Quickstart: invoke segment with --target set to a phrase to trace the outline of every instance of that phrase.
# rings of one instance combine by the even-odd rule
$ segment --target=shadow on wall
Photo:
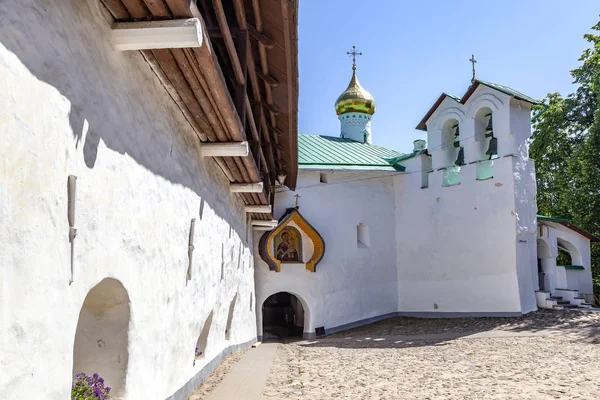
[[[106,385],[111,387],[111,397],[117,398],[124,393],[128,361],[128,332],[130,317],[130,301],[127,293],[121,282],[111,278],[106,278],[90,290],[83,303],[80,313],[74,342],[73,365],[73,375],[83,372],[90,376],[97,373],[104,378]]]
[[[200,180],[198,172],[204,167],[198,160],[199,141],[183,116],[154,73],[138,51],[119,52],[111,44],[109,14],[99,0],[71,1],[51,0],[42,2],[31,0],[7,0],[0,3],[0,44],[12,52],[35,77],[57,89],[70,103],[69,122],[78,149],[82,144],[85,165],[92,170],[96,165],[100,140],[111,150],[131,156],[141,166],[171,182],[191,189],[202,198],[199,212],[201,220],[205,197],[219,216],[229,221],[227,202],[214,200],[220,178],[224,178],[216,164],[207,174],[212,179]],[[245,237],[244,226],[242,222],[234,226],[240,238]],[[41,136],[49,132],[35,132]]]

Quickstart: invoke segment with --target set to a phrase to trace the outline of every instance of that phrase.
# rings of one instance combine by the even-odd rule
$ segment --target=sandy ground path
[[[285,344],[279,346],[262,399],[524,399],[600,399],[600,347],[597,333],[600,326],[600,314],[573,312],[539,312],[524,317],[511,319],[506,318],[427,320],[398,318],[344,332],[316,341],[307,341]],[[438,334],[437,340],[420,340],[416,336]],[[491,332],[491,336],[513,335],[508,337],[487,337],[475,332]],[[414,336],[407,340],[403,340],[401,335]]]

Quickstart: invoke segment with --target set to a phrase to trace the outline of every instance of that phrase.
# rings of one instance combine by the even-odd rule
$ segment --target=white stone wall
[[[242,201],[228,191],[228,181],[211,159],[202,160],[196,136],[139,52],[117,52],[110,42],[110,18],[96,0],[66,1],[7,0],[0,5],[0,191],[0,303],[2,307],[0,318],[0,397],[8,399],[65,399],[70,397],[74,340],[80,309],[89,290],[107,276],[121,281],[130,298],[129,357],[125,392],[128,399],[163,399],[173,394],[225,348],[252,340],[256,335],[255,315],[250,303],[254,289],[252,242],[247,240]],[[76,236],[74,250],[74,282],[69,286],[70,266],[67,214],[67,175],[77,175]],[[214,314],[205,357],[193,366],[195,343],[211,310]],[[188,237],[191,218],[196,218],[192,280],[186,283]],[[238,292],[229,341],[224,337],[230,302]]]
[[[542,241],[546,243],[549,252],[539,255],[542,260],[542,264],[545,272],[546,290],[551,292],[557,288],[578,290],[582,294],[593,294],[591,265],[590,240],[575,231],[560,224],[546,221],[541,222],[548,227],[546,237],[538,238],[538,241]],[[556,258],[558,255],[558,242],[560,239],[563,249],[569,250],[572,261],[572,265],[579,265],[584,267],[584,270],[568,270],[563,267],[556,267]]]
[[[267,265],[259,258],[257,250],[255,275],[256,281],[258,334],[262,336],[262,317],[261,306],[265,299],[277,292],[288,292],[297,296],[305,309],[304,333],[314,333],[315,328],[322,326],[328,329],[397,311],[397,291],[396,274],[394,193],[392,177],[381,177],[381,172],[355,174],[327,173],[327,183],[320,183],[319,172],[300,172],[297,193],[286,191],[277,193],[275,201],[275,218],[280,217],[288,207],[294,207],[296,193],[301,196],[299,200],[300,212],[321,235],[325,243],[325,253],[314,274],[300,264],[282,264],[280,273],[269,270]],[[357,240],[357,226],[360,222],[368,225],[370,236],[370,248],[359,247]],[[264,232],[257,232],[254,239],[255,244]],[[339,181],[353,181],[348,183],[338,184]]]
[[[461,185],[442,187],[442,170],[430,173],[428,189],[420,189],[421,183],[420,174],[401,175],[394,178],[395,187],[399,306],[399,312],[502,313],[515,313],[532,311],[535,307],[535,302],[524,310],[521,305],[517,273],[515,221],[515,206],[512,156],[494,161],[494,179],[476,181],[475,164],[461,168]],[[525,268],[530,269],[529,259]]]

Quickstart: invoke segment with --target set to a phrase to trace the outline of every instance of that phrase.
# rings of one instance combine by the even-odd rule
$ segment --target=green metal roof
[[[423,153],[424,151],[408,154],[404,154],[375,145],[355,141],[350,139],[328,136],[298,134],[298,161],[299,169],[328,170],[349,170],[372,171],[404,171],[405,167],[399,164],[399,162]]]
[[[511,88],[506,86],[494,83],[478,80],[476,81],[486,86],[504,93],[508,95],[524,101],[528,102],[532,104],[541,104],[541,102]]]

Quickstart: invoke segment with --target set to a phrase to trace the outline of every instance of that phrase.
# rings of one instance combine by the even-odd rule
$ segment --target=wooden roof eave
[[[102,0],[117,21],[141,19],[147,20],[171,18],[197,18],[202,21],[203,36],[206,44],[199,48],[145,50],[141,52],[181,110],[201,141],[242,141],[247,139],[218,61],[211,46],[211,42],[202,17],[194,2],[183,0],[156,0],[141,2],[141,0]],[[250,154],[246,157],[214,157],[217,163],[231,182],[249,183],[261,181],[258,167]],[[242,196],[247,204],[269,204],[268,193],[262,193],[247,193]],[[260,149],[261,159],[266,160]]]

